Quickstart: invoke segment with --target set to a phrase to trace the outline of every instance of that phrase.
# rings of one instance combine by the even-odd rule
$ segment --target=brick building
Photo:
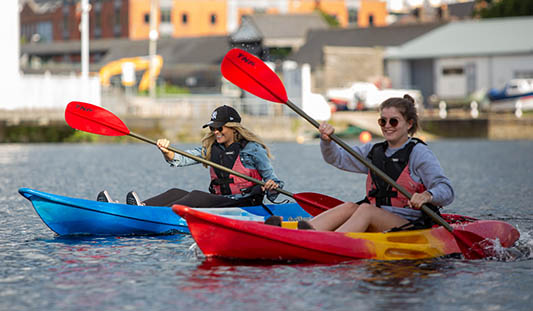
[[[277,14],[309,14],[318,9],[336,19],[341,27],[349,26],[348,9],[344,0],[290,0],[268,1],[210,0],[153,0],[158,2],[159,11],[156,15],[160,36],[177,38],[216,35],[227,35],[238,29],[242,16],[256,13]],[[20,17],[22,42],[57,41],[80,40],[79,26],[81,17],[79,0],[20,0],[22,6]],[[149,34],[150,8],[151,0],[90,0],[91,9],[89,14],[91,39],[116,38],[126,38],[136,40],[147,39]],[[369,14],[376,25],[383,24],[386,16],[386,10],[381,0],[360,0],[363,17],[367,21]],[[359,22],[360,26],[369,25],[368,21]]]

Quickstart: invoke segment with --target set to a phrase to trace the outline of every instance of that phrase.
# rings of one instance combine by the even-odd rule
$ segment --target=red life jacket
[[[240,159],[240,151],[247,144],[246,140],[239,143],[234,143],[227,148],[223,149],[218,143],[214,143],[211,150],[211,161],[253,178],[260,180],[263,180],[257,169],[245,168]],[[209,192],[220,195],[241,194],[248,191],[252,187],[256,185],[254,183],[224,171],[210,167],[211,182],[209,188]]]
[[[417,143],[421,143],[426,144],[422,140],[415,138],[411,138],[411,141],[403,148],[397,151],[390,157],[385,157],[385,152],[388,145],[387,142],[378,143],[373,146],[368,156],[372,163],[390,177],[398,184],[406,189],[410,194],[424,192],[427,188],[421,183],[415,182],[411,177],[408,164],[410,155],[412,150]],[[402,194],[390,185],[369,170],[366,182],[366,190],[367,198],[371,204],[378,206],[384,205],[398,207],[407,207],[409,200]]]

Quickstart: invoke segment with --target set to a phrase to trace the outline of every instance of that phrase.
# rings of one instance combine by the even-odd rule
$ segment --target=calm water
[[[205,260],[193,246],[191,236],[75,237],[58,237],[41,222],[29,203],[18,194],[18,188],[27,187],[74,197],[94,198],[100,190],[107,189],[114,198],[124,201],[127,191],[136,190],[143,199],[156,194],[172,186],[188,189],[206,189],[208,182],[208,171],[200,166],[171,170],[155,147],[145,144],[107,145],[0,145],[0,310],[290,310],[387,310],[394,309],[423,310],[531,310],[533,273],[533,186],[532,141],[494,142],[475,140],[444,140],[430,143],[455,187],[457,194],[455,202],[446,211],[480,218],[505,220],[518,228],[522,236],[517,246],[503,253],[500,260],[469,261],[449,258],[420,261],[384,262],[364,260],[342,265],[267,265],[233,264]],[[272,144],[276,170],[291,192],[313,191],[346,200],[359,200],[363,195],[364,177],[340,171],[322,162],[317,143],[303,144]]]

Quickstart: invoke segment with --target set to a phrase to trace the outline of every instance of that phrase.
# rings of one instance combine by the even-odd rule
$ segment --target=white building
[[[509,80],[515,78],[533,78],[533,36],[530,31],[533,27],[533,17],[516,17],[514,18],[499,18],[453,22],[425,34],[399,47],[391,47],[386,50],[386,70],[391,79],[393,87],[402,87],[409,86],[421,90],[425,99],[434,94],[443,99],[457,99],[464,98],[477,90],[501,87]]]
[[[38,109],[63,108],[71,101],[84,101],[100,105],[100,85],[98,77],[90,77],[86,79],[74,76],[53,76],[49,74],[41,75],[22,75],[20,71],[19,60],[20,55],[19,14],[20,7],[18,1],[9,0],[2,3],[2,10],[0,10],[0,27],[2,31],[2,42],[4,46],[0,50],[0,68],[2,68],[2,75],[0,75],[0,93],[4,97],[0,105],[0,110],[23,109]]]

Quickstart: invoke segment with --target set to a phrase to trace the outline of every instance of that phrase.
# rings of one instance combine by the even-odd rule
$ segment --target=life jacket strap
[[[432,218],[428,215],[426,213],[422,213],[420,217],[401,226],[392,228],[385,232],[393,232],[410,230],[414,230],[427,229],[432,227],[436,224]],[[441,217],[440,208],[443,207],[438,207],[431,204],[426,204],[428,207],[440,217]]]

